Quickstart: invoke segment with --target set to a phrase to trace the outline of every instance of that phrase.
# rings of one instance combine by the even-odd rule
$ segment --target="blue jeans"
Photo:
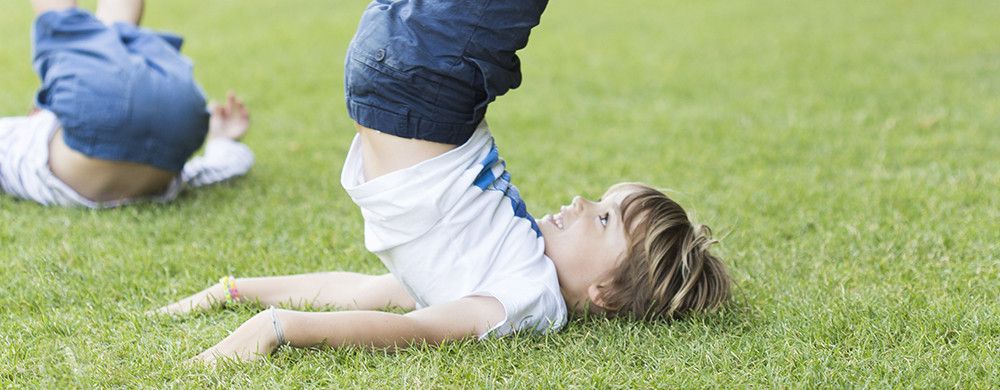
[[[126,161],[149,165],[165,170],[179,172],[187,160],[202,144],[207,133],[209,116],[203,92],[193,79],[192,63],[178,52],[183,40],[178,36],[154,33],[123,22],[108,27],[86,11],[71,9],[44,13],[36,19],[33,32],[33,65],[43,82],[36,96],[36,106],[55,112],[63,129],[63,136],[67,146],[90,157],[115,161]]]
[[[521,83],[520,61],[514,52],[526,46],[531,28],[538,24],[548,0],[438,1],[416,0],[374,0],[363,13],[357,32],[348,49],[345,71],[345,92],[349,116],[363,126],[398,136],[451,144],[461,144],[467,141],[485,115],[488,104]]]

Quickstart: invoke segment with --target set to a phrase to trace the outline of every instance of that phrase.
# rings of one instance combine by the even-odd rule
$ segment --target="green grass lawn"
[[[0,387],[188,386],[529,387],[992,387],[1000,383],[1000,21],[1000,1],[922,1],[553,1],[522,54],[524,85],[493,103],[488,118],[530,212],[538,216],[567,203],[573,195],[598,196],[614,181],[639,180],[662,186],[724,239],[718,249],[737,281],[733,300],[722,311],[674,323],[646,324],[590,319],[573,321],[560,334],[451,344],[387,354],[356,350],[283,350],[263,362],[212,369],[186,366],[183,361],[212,345],[259,309],[247,306],[177,319],[145,317],[143,312],[206,287],[222,275],[252,276],[338,270],[381,273],[385,268],[363,248],[361,216],[339,185],[339,173],[353,130],[343,104],[342,59],[366,1],[169,0],[148,3],[146,26],[183,33],[197,76],[209,94],[219,98],[231,87],[247,98],[255,122],[246,141],[257,153],[257,165],[248,177],[223,186],[185,194],[174,204],[137,206],[107,211],[46,208],[0,195]],[[0,6],[0,116],[24,115],[37,85],[29,60],[31,11],[27,0],[4,0]]]

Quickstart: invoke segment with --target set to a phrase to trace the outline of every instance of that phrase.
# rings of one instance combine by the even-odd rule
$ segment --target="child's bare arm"
[[[210,363],[219,358],[235,358],[241,360],[252,360],[273,352],[279,345],[279,329],[288,344],[295,347],[311,347],[322,343],[334,347],[353,346],[394,349],[425,342],[434,345],[449,341],[475,337],[484,333],[504,319],[505,312],[501,303],[493,297],[467,297],[456,301],[432,306],[403,315],[391,313],[368,311],[328,312],[265,311],[256,315],[219,343],[198,355],[195,359]]]
[[[412,310],[415,304],[406,291],[391,274],[377,275],[370,275],[346,272],[327,272],[308,274],[268,277],[235,279],[237,294],[236,300],[251,302],[258,301],[265,305],[289,304],[295,306],[333,306],[341,309],[358,310],[366,310],[379,309],[392,306]],[[209,288],[172,304],[160,308],[155,312],[170,314],[182,314],[195,310],[205,310],[226,301],[226,289],[220,282]]]

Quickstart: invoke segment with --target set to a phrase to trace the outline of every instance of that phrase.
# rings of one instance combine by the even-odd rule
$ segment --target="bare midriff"
[[[111,161],[89,157],[68,147],[63,140],[61,128],[55,134],[50,142],[49,166],[54,175],[83,197],[96,202],[105,202],[158,195],[164,193],[178,173],[164,170],[147,165],[129,162]]]
[[[380,132],[354,123],[361,140],[365,180],[372,180],[383,175],[413,166],[419,163],[443,154],[457,147],[457,145],[446,144],[416,139],[405,138]]]

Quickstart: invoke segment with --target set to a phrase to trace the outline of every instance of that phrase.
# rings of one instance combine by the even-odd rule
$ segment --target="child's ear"
[[[591,303],[603,309],[608,310],[607,303],[603,299],[602,289],[606,288],[606,283],[597,283],[589,286],[587,291],[588,293],[588,297]]]

